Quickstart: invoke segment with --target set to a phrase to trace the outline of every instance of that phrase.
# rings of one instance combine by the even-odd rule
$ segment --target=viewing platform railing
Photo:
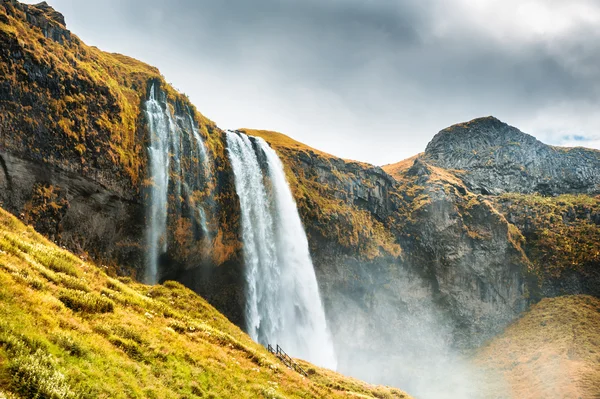
[[[307,377],[308,377],[308,373],[299,365],[277,344],[275,349],[268,343],[267,349],[278,358],[289,368]]]

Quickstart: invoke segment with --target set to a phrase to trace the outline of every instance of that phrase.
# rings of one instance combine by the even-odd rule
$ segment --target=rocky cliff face
[[[198,190],[187,191],[185,196],[173,195],[168,239],[179,245],[172,245],[164,260],[164,275],[180,269],[204,263],[206,244],[197,238],[195,217],[176,212],[175,204],[210,197],[228,207],[235,192],[230,187],[220,130],[210,121],[197,112],[189,100],[166,84],[157,69],[125,56],[106,53],[86,45],[67,30],[63,16],[46,4],[28,5],[13,1],[0,1],[0,184],[4,189],[0,194],[2,205],[71,250],[90,255],[96,260],[123,273],[142,276],[146,251],[147,187],[152,184],[148,169],[149,122],[144,107],[152,86],[161,94],[161,107],[170,110],[175,124],[192,122],[205,142],[215,166],[215,175]],[[214,227],[209,244],[218,264],[234,256],[238,241],[232,221],[215,212],[207,223]],[[184,168],[198,161],[190,149],[191,131],[178,144],[183,155],[179,160]],[[178,176],[172,185],[183,183]]]
[[[546,195],[565,193],[600,193],[600,151],[582,148],[565,148],[548,146],[515,128],[492,117],[476,119],[466,123],[454,125],[439,132],[428,145],[423,158],[436,165],[449,169],[463,170],[462,179],[472,191],[484,194],[498,194],[507,192],[530,193],[536,192]]]

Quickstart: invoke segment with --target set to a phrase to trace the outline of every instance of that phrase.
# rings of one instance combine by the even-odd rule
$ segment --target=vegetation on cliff
[[[138,397],[161,398],[203,397],[222,398],[297,398],[346,397],[409,398],[399,390],[371,385],[304,363],[309,373],[308,379],[288,369],[264,348],[256,343],[198,296],[178,283],[170,282],[157,286],[148,286],[136,283],[127,278],[113,279],[101,269],[56,246],[0,208],[0,393],[10,398],[125,398]]]
[[[549,279],[559,280],[570,272],[582,273],[585,279],[600,274],[600,197],[581,194],[577,195],[567,194],[554,197],[509,193],[492,199],[496,207],[513,224],[521,231],[524,237],[524,248],[542,284]]]
[[[158,81],[173,105],[192,109],[201,133],[208,139],[216,125],[198,113],[186,97],[178,93],[166,83],[156,68],[124,55],[108,53],[86,45],[67,30],[62,15],[46,4],[28,5],[16,2],[0,2],[0,104],[2,133],[0,147],[34,160],[42,161],[95,178],[107,186],[116,187],[109,183],[118,177],[129,183],[131,189],[136,190],[144,176],[146,136],[141,105],[147,95],[150,81]]]

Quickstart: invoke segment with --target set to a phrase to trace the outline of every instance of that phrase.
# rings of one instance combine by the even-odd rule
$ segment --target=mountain
[[[566,148],[549,146],[493,117],[477,118],[466,123],[454,125],[439,132],[427,146],[423,157],[435,165],[450,169],[465,170],[462,179],[472,192],[484,194],[499,194],[508,192],[521,193],[538,193],[546,195],[569,193],[579,193],[596,194],[600,193],[600,177],[597,172],[600,167],[600,151],[583,148]]]
[[[288,368],[277,358],[251,339],[197,295],[180,284],[170,281],[161,285],[149,286],[134,282],[129,278],[112,278],[102,269],[56,246],[0,208],[0,398],[129,398],[133,397],[188,398],[206,397],[223,398],[319,398],[324,397],[411,398],[401,390],[367,384],[303,362],[301,366],[308,374],[308,378]]]
[[[600,201],[599,195],[600,152],[581,148],[569,149],[549,146],[491,116],[448,127],[437,134],[422,154],[396,164],[380,167],[340,158],[309,147],[280,133],[241,128],[248,135],[263,138],[279,155],[304,226],[341,372],[371,381],[400,387],[425,398],[476,397],[475,375],[468,355],[499,335],[533,305],[547,298],[569,295],[600,296]],[[14,1],[0,1],[0,203],[3,207],[59,245],[108,269],[109,273],[138,280],[177,281],[192,289],[239,327],[245,328],[245,269],[239,199],[227,150],[226,133],[195,109],[186,96],[175,91],[155,68],[123,55],[107,53],[86,45],[66,28],[64,18],[45,3],[27,5]]]

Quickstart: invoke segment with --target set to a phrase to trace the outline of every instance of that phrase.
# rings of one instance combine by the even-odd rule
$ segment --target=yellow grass
[[[133,282],[129,278],[112,279],[103,270],[59,248],[0,208],[0,398],[209,398],[329,398],[356,397],[379,398],[409,398],[399,390],[370,385],[303,362],[312,375],[306,378],[288,369],[260,345],[256,343],[201,298],[178,283],[170,282],[157,286],[149,286]]]
[[[600,299],[589,296],[580,295],[544,299],[506,329],[504,333],[490,342],[477,353],[475,360],[479,366],[490,373],[490,381],[496,376],[503,377],[504,383],[496,383],[491,387],[496,389],[496,394],[489,398],[534,399],[600,399]],[[510,394],[503,394],[507,390]]]

